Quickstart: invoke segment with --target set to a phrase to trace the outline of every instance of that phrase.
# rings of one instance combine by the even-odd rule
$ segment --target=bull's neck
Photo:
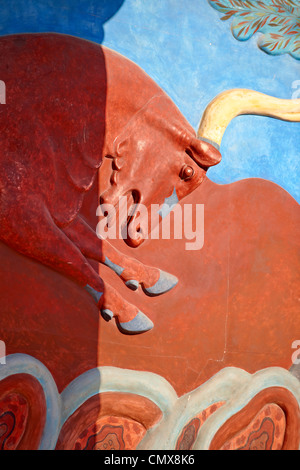
[[[110,155],[114,156],[114,142],[116,138],[122,132],[124,128],[130,120],[140,108],[132,105],[132,103],[124,103],[124,98],[120,96],[119,99],[115,97],[113,99],[109,99],[106,109],[105,136],[104,144],[103,149],[103,156]]]
[[[162,91],[154,81],[139,67],[134,63],[114,51],[103,47],[105,59],[107,84],[106,97],[106,106],[105,139],[103,151],[103,156],[113,153],[113,143],[115,139],[121,132],[130,120],[154,95],[163,93]]]

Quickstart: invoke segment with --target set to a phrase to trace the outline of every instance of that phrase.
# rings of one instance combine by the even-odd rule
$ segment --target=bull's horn
[[[214,144],[217,148],[221,145],[222,138],[227,127],[231,120],[238,115],[247,114],[262,115],[284,120],[289,121],[300,121],[300,99],[280,99],[251,90],[243,89],[234,89],[222,93],[215,98],[207,107],[203,115],[197,134],[198,138],[206,140]]]

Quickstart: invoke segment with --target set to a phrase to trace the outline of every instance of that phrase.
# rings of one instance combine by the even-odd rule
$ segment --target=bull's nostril
[[[134,204],[138,204],[140,199],[140,194],[138,190],[132,190],[131,195],[132,193],[133,202]]]

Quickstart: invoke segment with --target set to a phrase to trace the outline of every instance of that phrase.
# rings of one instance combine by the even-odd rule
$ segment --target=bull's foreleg
[[[16,202],[9,214],[4,213],[5,202],[3,202],[0,214],[0,239],[19,252],[40,262],[73,279],[83,286],[88,286],[88,290],[92,293],[104,317],[115,317],[120,330],[127,334],[141,333],[152,328],[154,324],[133,305],[127,302],[109,285],[105,285],[98,273],[96,272],[80,250],[61,229],[55,223],[43,201],[38,196],[35,198],[31,197],[24,211],[24,207]]]
[[[127,286],[132,290],[136,290],[140,283],[146,294],[152,296],[159,295],[168,291],[177,284],[177,277],[162,271],[155,267],[147,266],[135,259],[124,255],[112,246],[105,240],[99,240],[96,234],[82,218],[78,216],[69,226],[64,229],[67,235],[78,247],[85,256],[95,260],[106,265],[115,271]]]
[[[7,205],[6,200],[1,200],[0,221],[0,239],[12,248],[26,256],[30,257],[72,278],[81,284],[90,284],[96,291],[103,292],[104,284],[98,273],[93,269],[91,265],[78,248],[63,232],[55,223],[40,195],[32,196],[23,195],[27,205],[24,205],[17,200]]]

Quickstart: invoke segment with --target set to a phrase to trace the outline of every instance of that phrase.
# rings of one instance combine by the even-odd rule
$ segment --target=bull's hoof
[[[112,316],[114,316],[112,311],[108,309],[102,309],[101,311],[101,315],[104,320],[108,322],[109,321],[114,317]]]
[[[139,282],[135,280],[129,280],[125,282],[125,285],[130,289],[134,291],[138,289],[139,285]]]
[[[160,271],[160,277],[156,283],[151,287],[147,288],[143,287],[143,291],[149,296],[157,296],[167,292],[177,285],[178,281],[178,279],[173,275],[168,273],[161,270]]]
[[[139,311],[135,317],[130,321],[128,322],[118,323],[118,327],[121,332],[125,334],[131,335],[136,334],[140,334],[150,330],[154,327],[153,323],[146,315]]]

